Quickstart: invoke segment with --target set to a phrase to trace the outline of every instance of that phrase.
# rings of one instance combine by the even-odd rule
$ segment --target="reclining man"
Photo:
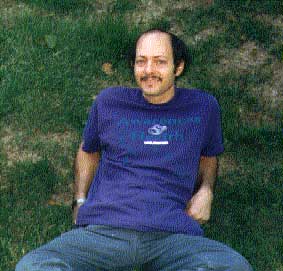
[[[251,267],[245,258],[224,244],[203,237],[203,231],[200,225],[206,222],[210,216],[214,185],[217,168],[217,155],[223,152],[220,110],[217,100],[211,95],[203,91],[176,87],[175,79],[182,74],[188,65],[188,56],[185,44],[173,34],[157,29],[152,29],[139,35],[132,58],[135,78],[139,88],[113,87],[101,91],[93,103],[83,135],[83,140],[76,157],[74,218],[78,227],[64,234],[45,245],[27,254],[17,265],[16,271],[48,271],[132,270],[138,266],[144,270],[177,271],[186,270],[251,271]]]

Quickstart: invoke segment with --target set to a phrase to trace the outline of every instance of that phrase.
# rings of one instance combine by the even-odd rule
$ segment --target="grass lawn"
[[[155,1],[75,0],[5,0],[0,3],[0,201],[0,271],[11,271],[24,254],[71,228],[71,210],[73,171],[73,162],[90,105],[101,89],[114,85],[135,85],[134,80],[125,60],[125,55],[131,43],[140,31],[156,26],[164,27],[180,36],[188,45],[192,58],[188,73],[178,82],[178,86],[204,89],[217,97],[222,109],[223,130],[225,143],[225,153],[219,157],[220,165],[211,221],[205,226],[206,236],[226,243],[244,255],[250,262],[256,271],[283,271],[282,257],[283,251],[283,165],[282,161],[283,141],[283,5],[281,1],[255,0],[226,1],[222,0]]]

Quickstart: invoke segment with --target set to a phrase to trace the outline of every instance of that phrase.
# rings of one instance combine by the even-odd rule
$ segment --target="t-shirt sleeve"
[[[85,126],[83,133],[83,142],[82,149],[83,151],[91,153],[96,152],[100,150],[100,143],[98,125],[98,114],[97,103],[96,99],[93,103],[89,113],[88,119]]]
[[[215,156],[220,154],[224,151],[223,138],[221,126],[221,116],[220,107],[216,99],[213,99],[213,101],[211,104],[211,108],[208,119],[209,119],[208,124],[206,131],[207,134],[205,136],[206,140],[205,140],[201,151],[201,155],[204,156]]]

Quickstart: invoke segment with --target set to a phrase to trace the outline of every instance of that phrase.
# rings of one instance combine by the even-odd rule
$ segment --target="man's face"
[[[175,69],[174,65],[173,54],[170,37],[165,33],[157,32],[152,33],[144,34],[139,40],[137,44],[136,51],[136,57],[134,66],[134,70],[135,76],[137,83],[142,90],[145,97],[159,96],[161,97],[165,95],[169,92],[174,92],[174,86],[175,76],[183,72],[177,69],[176,75],[174,71]]]

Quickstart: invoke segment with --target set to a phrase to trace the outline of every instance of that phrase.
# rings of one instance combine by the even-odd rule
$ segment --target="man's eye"
[[[136,60],[135,63],[139,65],[144,63],[144,60]]]
[[[166,64],[166,60],[158,60],[157,63],[161,65],[162,64]]]

